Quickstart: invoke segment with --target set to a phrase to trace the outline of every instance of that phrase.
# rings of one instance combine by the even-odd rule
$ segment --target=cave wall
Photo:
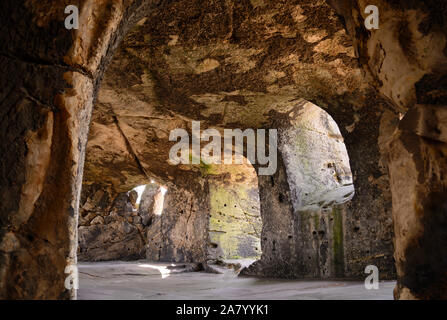
[[[11,298],[68,298],[74,293],[64,288],[65,266],[76,262],[75,239],[79,193],[82,179],[83,157],[93,100],[94,78],[90,75],[95,73],[109,41],[97,46],[87,42],[80,34],[64,37],[67,33],[63,26],[63,17],[58,18],[58,12],[64,8],[62,3],[52,4],[46,3],[36,6],[24,1],[4,1],[2,5],[1,16],[2,24],[0,32],[3,36],[0,47],[2,75],[20,74],[16,77],[2,77],[2,120],[5,124],[1,142],[2,157],[1,192],[2,198],[0,238],[1,247],[0,296]],[[89,52],[90,56],[81,51],[70,51],[75,39]],[[114,21],[103,29],[103,36],[106,40],[118,21]],[[105,15],[110,18],[120,10],[116,7]],[[37,19],[37,13],[45,6],[46,15]],[[97,21],[91,21],[91,32],[99,27]],[[102,8],[91,3],[90,8],[94,11]],[[86,17],[80,23],[86,24]]]
[[[186,191],[176,191],[177,187],[172,187],[166,196],[157,183],[146,184],[141,196],[141,202],[136,204],[137,194],[135,190],[127,192],[116,192],[112,185],[84,184],[81,196],[78,235],[78,261],[135,260],[146,258],[152,261],[193,261],[198,257],[202,263],[204,258],[199,251],[208,248],[207,259],[208,263],[228,259],[249,258],[256,259],[261,255],[260,235],[262,223],[260,213],[256,172],[250,164],[243,165],[209,165],[203,173],[203,179],[207,181],[209,197],[196,213],[199,203],[193,199],[203,195],[194,195]],[[209,241],[205,242],[203,232],[209,232]],[[208,224],[201,220],[208,215]],[[186,216],[186,222],[177,218]],[[196,230],[188,226],[190,222]],[[193,221],[200,218],[201,222]]]
[[[207,173],[207,178],[210,190],[209,234],[210,242],[208,260],[214,262],[218,260],[249,258],[256,259],[261,256],[261,250],[260,235],[262,228],[262,221],[260,213],[260,206],[257,176],[256,172],[251,164],[243,164],[239,165],[211,165]]]
[[[356,134],[354,138],[346,128],[352,129],[352,122],[349,127],[342,117],[337,124],[322,110],[307,102],[287,114],[281,115],[279,122],[275,123],[279,130],[279,149],[278,172],[271,177],[259,176],[259,185],[263,226],[261,242],[263,254],[261,260],[242,273],[267,276],[271,275],[290,278],[297,277],[320,278],[347,278],[364,279],[364,268],[370,264],[378,266],[381,279],[393,279],[395,275],[393,255],[393,230],[387,173],[380,166],[381,155],[378,146],[381,113],[377,113],[360,123],[354,123]],[[340,131],[346,134],[345,140]]]
[[[163,192],[161,186],[154,182],[146,185],[139,204],[135,203],[139,194],[134,190],[127,192],[116,192],[112,186],[94,184],[90,185],[84,184],[81,199],[78,233],[78,261],[132,260],[147,259],[151,261],[180,262],[190,262],[205,263],[207,258],[209,218],[210,205],[207,191],[196,194],[188,190],[171,186]]]
[[[447,110],[446,106],[426,105],[415,105],[405,116],[400,123],[388,146],[388,163],[392,185],[393,205],[393,214],[396,233],[396,246],[395,255],[398,274],[398,284],[394,291],[396,299],[447,299],[447,278],[446,274],[447,258],[445,251],[447,243],[447,183],[445,173],[447,169],[447,141],[446,136]]]
[[[81,197],[78,233],[78,261],[134,260],[145,258],[145,247],[146,243],[144,218],[149,214],[146,210],[137,209],[136,199],[138,195],[136,191],[120,193],[115,192],[112,186],[97,185],[83,185]]]
[[[173,186],[168,186],[168,190],[164,196],[163,209],[160,215],[153,215],[147,231],[146,259],[153,261],[176,262],[192,262],[206,264],[207,258],[207,250],[209,243],[209,195],[207,183],[204,182],[203,189],[194,191]]]
[[[131,22],[130,14],[138,4],[134,2],[125,4],[121,1],[80,1],[80,29],[74,32],[65,29],[63,12],[66,5],[64,1],[2,1],[0,33],[2,37],[0,48],[2,119],[2,127],[0,148],[2,156],[0,183],[1,204],[0,215],[0,297],[12,299],[64,299],[77,297],[75,290],[64,288],[65,268],[76,263],[78,209],[86,144],[89,124],[97,82],[110,55],[120,40],[127,21]]]
[[[352,37],[355,50],[360,62],[360,66],[365,70],[372,84],[400,110],[404,112],[417,103],[423,103],[444,104],[447,96],[446,77],[447,46],[446,34],[446,23],[447,9],[443,0],[418,1],[391,1],[377,0],[368,2],[378,7],[380,15],[379,30],[367,30],[364,26],[364,21],[368,14],[363,12],[367,1],[361,0],[352,0],[342,1],[330,0],[328,1],[343,18],[345,23],[348,34]]]
[[[370,81],[382,95],[388,99],[400,113],[401,123],[397,121],[387,130],[388,137],[380,137],[383,143],[380,147],[384,153],[384,164],[389,173],[395,238],[395,256],[398,282],[394,293],[396,299],[426,299],[445,298],[446,286],[445,271],[447,267],[444,251],[439,246],[445,246],[445,236],[443,232],[446,214],[445,203],[446,193],[444,177],[445,167],[445,140],[441,137],[447,124],[442,114],[447,103],[447,8],[444,1],[372,1],[380,10],[380,30],[367,31],[363,26],[365,15],[362,11],[365,1],[350,1],[328,1],[343,18],[348,32],[352,38],[356,53],[361,65]]]
[[[355,194],[352,200],[346,204],[345,237],[346,275],[364,279],[364,270],[367,265],[374,265],[378,267],[380,279],[395,279],[396,275],[393,256],[394,248],[394,233],[392,215],[391,195],[389,178],[383,151],[385,143],[392,133],[398,118],[395,111],[389,108],[389,104],[385,101],[371,99],[373,103],[368,107],[362,108],[360,120],[356,122],[347,122],[346,115],[334,114],[333,116],[342,132],[349,157],[355,190]],[[355,130],[350,132],[354,124]],[[354,107],[353,112],[358,114]]]
[[[350,204],[346,219],[345,253],[347,261],[345,275],[364,278],[364,267],[369,264],[377,264],[385,277],[393,278],[391,199],[389,193],[387,173],[381,161],[378,144],[381,115],[391,104],[380,96],[370,84],[356,58],[353,42],[345,31],[342,21],[325,1],[293,1],[285,3],[266,1],[259,5],[246,1],[221,3],[217,1],[179,1],[162,6],[137,23],[125,38],[122,46],[116,53],[99,94],[98,117],[94,117],[104,132],[115,122],[127,140],[143,169],[174,183],[179,173],[191,175],[188,181],[194,180],[191,166],[180,165],[176,168],[165,164],[170,144],[165,142],[169,131],[176,127],[190,129],[190,120],[201,120],[202,128],[265,128],[301,104],[304,98],[320,106],[334,117],[345,140],[353,170],[353,179],[359,190]],[[112,163],[96,161],[113,153],[118,159],[123,157],[106,145],[101,149],[95,149],[97,158],[86,162],[87,172],[93,172],[99,162],[115,176]],[[295,202],[304,200],[293,193]],[[130,103],[136,107],[131,110],[125,106]],[[286,173],[292,178],[293,169]],[[116,120],[111,119],[110,113],[114,114]],[[301,189],[293,184],[292,189]],[[314,210],[319,212],[321,205]]]
[[[222,7],[210,1],[207,19],[197,18],[203,4],[196,1],[189,7],[181,3],[154,10],[145,29],[156,30],[151,53],[163,53],[152,61],[156,68],[148,73],[141,67],[138,74],[154,74],[159,92],[169,101],[163,101],[184,116],[193,115],[206,120],[243,127],[265,124],[272,109],[285,109],[303,97],[328,109],[341,128],[350,157],[355,186],[359,187],[346,215],[356,217],[344,230],[350,230],[357,223],[389,223],[386,170],[380,160],[378,127],[384,112],[377,97],[368,95],[370,83],[399,111],[404,113],[420,104],[429,110],[442,110],[446,104],[446,9],[443,0],[417,1],[373,1],[381,9],[381,27],[379,31],[366,31],[363,26],[365,0],[329,1],[343,19],[338,19],[324,1],[301,1],[297,4],[269,3],[254,5],[247,2],[227,3]],[[75,292],[64,288],[64,267],[76,263],[76,232],[84,153],[91,110],[101,76],[127,26],[140,20],[136,13],[142,1],[81,1],[80,30],[71,32],[63,27],[65,1],[22,1],[3,0],[0,14],[2,39],[0,49],[2,120],[0,146],[2,157],[0,183],[0,296],[11,298],[75,298]],[[426,137],[419,130],[421,126],[413,124],[395,131],[387,160],[393,198],[398,272],[397,298],[436,298],[444,295],[445,263],[442,250],[436,250],[436,244],[443,241],[442,229],[445,205],[443,138]],[[263,214],[270,208],[274,215],[293,222],[284,167],[271,181],[265,177],[259,182]],[[367,246],[356,240],[369,234],[367,230],[357,236],[346,236],[345,241],[352,239],[352,257],[373,257],[354,264],[351,273],[357,274],[364,264],[377,261],[383,253],[379,236],[389,245],[390,233],[368,237]],[[190,9],[181,18],[197,17],[186,32],[175,32],[178,40],[169,38],[171,19],[152,19],[173,16],[186,7]],[[186,52],[180,47],[165,56],[176,43],[200,44],[192,63],[177,63]],[[284,225],[281,252],[296,260],[290,249],[289,226]],[[207,41],[217,38],[221,40],[215,61],[201,59],[210,52]],[[237,112],[226,112],[228,105],[234,110],[245,104],[251,110],[234,117]],[[421,271],[429,258],[437,262],[428,274]],[[420,152],[405,143],[405,135],[412,139]],[[267,228],[271,244],[265,243],[272,248],[276,235]],[[435,128],[442,133],[445,120],[439,119]],[[401,184],[407,188],[412,197],[399,193]],[[218,113],[211,112],[216,101],[221,102]],[[418,174],[417,180],[405,172],[414,169]],[[137,77],[147,86],[151,77]],[[207,35],[202,30],[225,30]],[[408,230],[405,216],[411,218],[412,226]],[[257,38],[255,51],[248,44]],[[181,28],[186,24],[172,23],[173,28]],[[222,55],[227,50],[232,50],[233,56]],[[424,287],[434,289],[434,293],[423,291]],[[228,39],[238,44],[226,46]],[[358,69],[358,65],[364,70],[365,78]],[[175,180],[172,168],[168,175]],[[168,90],[171,83],[177,90]],[[341,22],[349,32],[346,36]],[[286,70],[279,73],[277,66]],[[424,116],[421,121],[430,124]]]
[[[262,254],[260,259],[241,271],[240,275],[274,276],[272,277],[303,277],[302,267],[303,261],[297,254],[296,249],[298,240],[293,228],[294,218],[293,208],[290,199],[290,189],[287,180],[284,164],[281,157],[278,157],[278,165],[276,173],[271,176],[258,176],[258,184],[262,222],[261,240]]]

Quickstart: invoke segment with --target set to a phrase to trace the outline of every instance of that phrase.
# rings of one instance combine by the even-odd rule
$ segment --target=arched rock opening
[[[392,278],[394,274],[392,258],[392,226],[387,202],[380,198],[376,200],[377,206],[371,206],[367,209],[351,211],[361,205],[365,198],[370,199],[381,195],[381,189],[374,189],[352,174],[348,157],[349,145],[345,147],[344,140],[336,123],[325,111],[313,104],[303,100],[301,104],[287,113],[278,115],[274,125],[278,130],[278,171],[272,176],[259,176],[259,184],[263,225],[262,241],[263,253],[261,260],[242,273],[263,276],[322,278],[359,278],[363,273],[365,263],[380,265],[383,278]],[[367,162],[356,162],[351,159],[351,163],[369,170]],[[376,239],[376,234],[380,234],[380,238]]]

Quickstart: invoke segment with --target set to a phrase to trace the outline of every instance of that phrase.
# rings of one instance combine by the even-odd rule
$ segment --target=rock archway
[[[289,112],[277,117],[274,125],[279,131],[279,152],[278,171],[272,176],[259,177],[261,208],[263,215],[263,255],[260,261],[248,269],[244,273],[268,276],[322,278],[361,278],[366,265],[372,264],[380,267],[382,277],[390,279],[394,277],[392,233],[392,223],[390,215],[390,198],[386,196],[387,180],[386,173],[379,169],[379,154],[374,136],[363,140],[364,150],[350,150],[349,140],[344,140],[340,129],[332,117],[319,107],[303,100],[300,105]],[[359,126],[356,131],[361,135],[364,128]],[[378,135],[378,123],[376,125],[375,139]],[[373,128],[367,127],[369,135]],[[368,208],[362,207],[368,202]]]

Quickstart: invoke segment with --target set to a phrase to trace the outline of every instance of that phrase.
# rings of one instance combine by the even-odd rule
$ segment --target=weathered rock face
[[[191,228],[190,220],[181,216],[179,209],[182,203],[192,204],[190,219],[200,226],[207,223],[203,212],[209,213],[200,168],[168,166],[168,132],[174,128],[188,128],[191,120],[201,120],[204,128],[271,128],[305,99],[325,109],[338,124],[349,155],[356,193],[344,210],[344,255],[355,260],[344,265],[346,274],[360,275],[367,264],[376,264],[382,272],[390,270],[391,227],[389,190],[392,190],[398,278],[396,298],[428,298],[445,297],[445,254],[440,245],[444,245],[445,190],[444,119],[438,118],[447,102],[446,6],[444,0],[416,1],[374,1],[380,10],[380,30],[368,31],[364,28],[364,0],[233,1],[175,1],[123,0],[81,1],[80,30],[67,31],[63,25],[65,1],[3,0],[0,15],[1,120],[0,131],[0,298],[75,298],[74,291],[64,287],[65,267],[76,262],[76,232],[86,141],[94,99],[97,95],[84,180],[88,185],[108,179],[117,193],[126,192],[151,177],[174,185],[167,230],[159,257],[206,260],[207,228],[190,231],[193,240],[180,240],[180,230]],[[296,252],[300,229],[307,225],[296,223],[293,227],[295,194],[284,159],[275,176],[259,178],[263,252],[274,252],[270,273],[283,276],[296,274],[305,269],[304,258]],[[389,140],[385,134],[397,126],[387,108],[404,113],[417,105],[424,105],[416,123],[402,124]],[[118,44],[127,32],[127,37],[113,58],[100,89],[101,78]],[[339,226],[340,214],[326,213]],[[382,161],[381,151],[389,154],[387,163]],[[391,178],[389,187],[386,164]]]
[[[146,239],[144,235],[145,230],[144,217],[149,216],[149,212],[135,209],[136,192],[132,191],[128,193],[115,193],[111,187],[107,188],[97,185],[84,185],[81,200],[78,234],[79,243],[78,248],[78,260],[85,261],[116,260],[135,260],[145,258],[145,249]]]
[[[208,236],[209,214],[209,194],[205,183],[204,189],[197,193],[193,193],[187,190],[179,189],[174,186],[168,188],[165,195],[162,209],[155,210],[148,226],[147,237],[146,258],[153,261],[176,262],[193,262],[205,264],[207,259]]]
[[[279,130],[279,151],[283,157],[292,198],[291,200],[295,211],[307,211],[330,207],[337,204],[341,204],[351,200],[354,195],[354,189],[348,154],[340,131],[336,123],[324,110],[309,102],[304,103],[289,114],[289,118],[278,124]]]
[[[210,244],[208,260],[214,261],[218,260],[248,258],[255,259],[261,257],[261,249],[260,236],[262,228],[262,220],[260,214],[260,207],[257,176],[252,164],[242,164],[240,165],[211,165],[207,172],[210,191],[210,201],[209,234]]]
[[[370,32],[362,28],[364,1],[330,1],[340,14],[344,16],[347,28],[354,40],[354,44],[362,66],[368,75],[372,77],[374,86],[395,105],[403,114],[407,112],[400,126],[396,120],[381,138],[383,151],[388,154],[386,158],[390,176],[395,234],[395,255],[398,279],[398,284],[395,291],[395,297],[402,299],[425,299],[446,297],[446,284],[445,273],[446,267],[445,254],[439,246],[445,246],[444,223],[446,214],[445,203],[445,183],[443,176],[445,171],[444,140],[442,136],[446,126],[445,119],[442,115],[447,103],[447,8],[444,1],[374,1],[380,9],[380,29]]]
[[[394,269],[392,259],[392,226],[388,211],[384,210],[383,203],[370,211],[352,212],[348,203],[354,195],[353,179],[345,146],[339,130],[333,119],[321,109],[310,103],[305,102],[300,106],[281,119],[279,138],[280,167],[277,173],[272,177],[259,177],[262,216],[263,220],[262,247],[263,254],[261,260],[242,273],[267,276],[324,278],[337,277],[361,278],[366,264],[380,265],[381,278],[394,278]],[[367,194],[359,185],[360,201]],[[356,176],[354,181],[360,181]],[[378,233],[379,238],[373,237]]]
[[[447,140],[445,136],[445,121],[447,114],[447,106],[417,105],[406,114],[392,138],[389,144],[389,166],[393,197],[393,215],[396,233],[396,246],[395,255],[399,281],[395,291],[395,298],[400,299],[447,299],[447,277],[445,271],[447,267],[447,258],[444,253],[447,242],[447,183],[445,175],[447,168]]]
[[[293,249],[301,265],[299,271],[301,275],[317,278],[354,276],[345,271],[353,257],[345,254],[345,239],[350,230],[346,230],[345,221],[352,219],[341,204],[351,201],[354,195],[354,185],[347,152],[343,138],[336,123],[325,111],[310,103],[305,103],[289,115],[289,124],[286,129],[280,129],[279,147],[285,166],[293,210],[292,232],[298,236]]]
[[[204,190],[199,197],[186,190],[177,190],[175,186],[165,190],[155,183],[146,185],[141,197],[141,203],[136,204],[137,195],[135,191],[120,193],[113,192],[113,187],[95,184],[83,186],[80,209],[78,259],[84,261],[115,260],[135,260],[145,258],[152,261],[202,262],[236,258],[257,258],[260,254],[260,243],[261,221],[259,207],[259,196],[257,190],[257,176],[252,166],[248,164],[239,166],[221,165],[210,165],[203,169],[204,181],[209,180],[209,190]],[[200,203],[197,199],[209,193],[209,199],[205,196]]]
[[[287,113],[306,99],[327,110],[335,119],[344,133],[355,135],[362,110],[373,108],[379,113],[385,105],[365,81],[355,59],[352,44],[331,8],[323,1],[299,1],[286,3],[238,1],[222,3],[218,1],[177,1],[159,7],[137,23],[128,34],[111,62],[102,82],[93,116],[91,136],[89,140],[85,170],[85,181],[100,181],[105,175],[118,189],[129,190],[139,178],[150,176],[188,188],[188,182],[197,180],[198,174],[189,168],[172,166],[167,163],[169,150],[173,143],[168,141],[169,132],[176,128],[191,128],[191,120],[201,120],[201,128],[271,128],[279,113]]]
[[[356,61],[352,44],[331,8],[323,1],[303,1],[276,4],[272,2],[252,3],[229,3],[192,1],[179,1],[161,7],[139,22],[126,37],[106,73],[99,92],[97,106],[94,111],[91,136],[87,148],[85,180],[90,182],[99,181],[105,176],[118,188],[131,189],[139,180],[150,176],[188,190],[191,184],[200,185],[203,168],[183,165],[173,166],[167,162],[169,150],[173,143],[168,141],[169,132],[176,128],[191,129],[191,120],[200,120],[202,130],[208,128],[267,128],[286,129],[290,126],[280,121],[309,100],[322,107],[333,116],[340,129],[332,130],[333,138],[344,136],[354,175],[350,173],[347,157],[337,163],[328,160],[345,152],[343,143],[338,142],[327,146],[320,156],[314,154],[312,143],[320,144],[318,131],[304,130],[305,125],[312,117],[311,107],[293,116],[302,124],[303,130],[291,132],[292,137],[283,137],[284,142],[281,148],[286,149],[292,140],[308,141],[300,152],[308,167],[290,161],[286,163],[287,179],[296,181],[288,185],[293,189],[290,200],[295,210],[313,210],[317,212],[348,200],[353,196],[353,181],[358,190],[346,214],[345,257],[346,276],[364,277],[363,270],[368,263],[378,265],[383,275],[393,277],[391,201],[386,171],[379,165],[380,155],[377,145],[381,115],[389,104],[379,97],[367,83]],[[331,179],[311,180],[312,172],[326,173],[332,170],[335,175],[320,175]],[[309,240],[304,247],[313,252],[318,251]],[[311,225],[299,222],[307,227],[306,233],[312,239]],[[210,183],[212,201],[216,190]],[[207,18],[201,21],[196,18],[197,14]],[[204,34],[204,22],[209,33]],[[115,143],[105,143],[112,137]],[[217,234],[211,234],[211,243]],[[211,203],[211,215],[215,211]]]
[[[97,78],[101,73],[109,51],[115,47],[120,38],[118,29],[122,30],[130,18],[126,10],[131,10],[135,3],[124,4],[119,1],[83,1],[80,19],[80,30],[72,32],[65,29],[63,21],[64,1],[42,1],[37,3],[30,1],[3,1],[0,15],[2,23],[0,28],[1,40],[0,48],[2,119],[1,145],[2,165],[0,181],[1,206],[0,231],[0,297],[15,298],[64,298],[75,297],[75,291],[64,288],[65,267],[76,263],[76,238],[78,207],[84,160],[84,153]]]
[[[434,0],[420,2],[416,1],[390,1],[378,0],[373,3],[378,6],[380,13],[380,30],[367,31],[363,26],[365,17],[369,14],[363,12],[367,2],[360,0],[354,0],[342,1],[330,0],[331,5],[344,17],[348,32],[354,40],[354,45],[362,66],[374,79],[374,85],[399,108],[404,112],[416,103],[444,104],[447,98],[446,71],[447,55],[446,51],[447,39],[446,21],[447,11],[444,1]]]
[[[186,190],[177,190],[174,185],[167,190],[154,183],[146,185],[139,204],[135,203],[139,194],[135,191],[116,193],[111,186],[97,185],[84,185],[80,210],[78,259],[84,261],[117,260],[135,260],[147,258],[152,261],[198,262],[203,263],[206,259],[206,250],[208,243],[208,225],[209,200],[206,196],[208,191],[203,192],[204,197],[202,202],[198,201],[199,197]]]

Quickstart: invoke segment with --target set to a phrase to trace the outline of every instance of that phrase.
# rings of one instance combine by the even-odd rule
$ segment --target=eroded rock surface
[[[381,115],[390,107],[389,102],[379,96],[368,82],[355,57],[355,47],[332,8],[324,1],[269,2],[255,3],[248,2],[180,1],[162,6],[137,23],[128,34],[111,62],[100,88],[92,122],[91,138],[88,143],[85,176],[85,182],[99,181],[105,176],[121,191],[132,189],[142,179],[153,177],[186,190],[199,189],[203,178],[203,167],[185,165],[173,166],[168,163],[170,148],[174,142],[168,142],[169,132],[177,127],[191,130],[191,120],[201,120],[201,129],[215,128],[221,131],[225,128],[289,128],[281,120],[310,101],[330,114],[338,126],[325,136],[339,141],[318,156],[311,153],[322,144],[318,131],[305,130],[305,124],[312,116],[305,110],[294,115],[303,125],[301,130],[291,132],[281,148],[287,149],[291,140],[302,140],[301,159],[308,167],[288,161],[286,167],[289,180],[307,180],[296,190],[296,183],[291,183],[292,197],[283,201],[291,201],[296,210],[326,210],[355,197],[347,207],[344,243],[346,264],[345,275],[362,277],[365,264],[377,264],[387,276],[393,277],[391,201],[386,170],[380,163],[380,154],[377,145]],[[331,159],[344,148],[343,137],[349,155],[353,174],[351,175],[347,158],[335,164]],[[312,181],[309,177],[314,170],[331,179]],[[264,227],[287,237],[274,223]],[[320,250],[309,240],[304,247],[313,252]],[[313,230],[309,224],[306,232],[311,240]],[[352,184],[357,188],[354,197]]]
[[[417,105],[407,113],[389,143],[389,167],[392,184],[393,200],[393,215],[396,234],[396,244],[395,255],[398,274],[398,284],[395,290],[395,299],[447,299],[447,279],[445,271],[447,267],[447,259],[444,253],[444,249],[447,244],[447,182],[444,173],[447,169],[447,145],[443,135],[443,124],[439,120],[446,114],[447,106]]]
[[[376,264],[381,271],[392,274],[391,190],[392,194],[398,280],[396,298],[445,298],[444,220],[445,216],[445,121],[447,58],[446,9],[444,0],[416,1],[374,1],[380,11],[380,30],[368,31],[364,28],[364,0],[228,1],[158,1],[86,0],[80,2],[80,28],[76,31],[66,30],[63,25],[65,1],[3,0],[0,15],[1,120],[0,223],[0,298],[75,298],[74,291],[64,287],[65,267],[76,263],[76,235],[82,178],[87,185],[106,182],[118,193],[125,192],[154,178],[173,187],[166,217],[170,227],[159,225],[169,237],[161,240],[162,248],[148,250],[167,259],[206,260],[207,233],[202,231],[209,209],[200,166],[172,166],[167,163],[169,150],[168,133],[174,128],[190,128],[191,120],[201,120],[204,128],[271,128],[305,99],[326,110],[338,124],[349,155],[355,190],[355,197],[344,207],[344,256],[353,260],[344,265],[345,274],[361,275],[366,264]],[[288,277],[305,270],[304,258],[296,250],[302,224],[295,224],[294,197],[287,174],[287,166],[282,163],[275,176],[259,178],[264,251],[275,252],[271,273]],[[86,145],[91,112],[95,103],[90,142]],[[321,231],[332,226],[320,220],[329,213],[319,212]],[[406,121],[400,127],[398,112],[405,114]],[[184,216],[179,210],[182,204],[190,206]],[[327,245],[323,236],[318,246]],[[87,148],[87,158],[84,171],[84,155]]]
[[[137,210],[135,201],[136,197],[136,191],[121,193],[117,193],[113,191],[112,187],[106,188],[104,186],[92,185],[88,186],[84,185],[81,200],[78,234],[79,243],[78,250],[78,260],[83,261],[126,260],[135,260],[145,258],[145,249],[146,239],[144,235],[145,230],[145,226],[143,222],[143,218],[151,214],[144,210]]]
[[[208,171],[210,194],[210,207],[209,238],[210,244],[208,260],[215,261],[219,261],[229,259],[258,259],[261,255],[261,245],[260,241],[262,225],[258,187],[258,179],[255,171],[252,165],[248,163],[239,165],[211,165]]]
[[[205,184],[204,188],[196,193],[183,189],[179,189],[174,186],[169,187],[164,197],[164,203],[163,210],[154,214],[147,231],[147,237],[146,258],[151,261],[176,262],[193,262],[206,264],[207,256],[208,236],[209,214],[209,193]]]
[[[445,254],[437,245],[443,246],[446,238],[443,234],[446,213],[445,204],[446,191],[444,178],[445,166],[445,150],[443,134],[446,125],[443,116],[447,102],[447,85],[446,81],[447,69],[447,9],[444,1],[375,1],[380,9],[380,29],[370,32],[361,27],[365,16],[362,12],[364,1],[330,1],[339,14],[344,16],[348,32],[352,35],[361,66],[374,81],[370,82],[401,112],[402,124],[395,120],[393,125],[386,125],[388,134],[380,138],[381,148],[385,153],[390,177],[395,235],[395,254],[398,282],[394,296],[399,299],[429,299],[446,297],[445,271],[446,267]]]

